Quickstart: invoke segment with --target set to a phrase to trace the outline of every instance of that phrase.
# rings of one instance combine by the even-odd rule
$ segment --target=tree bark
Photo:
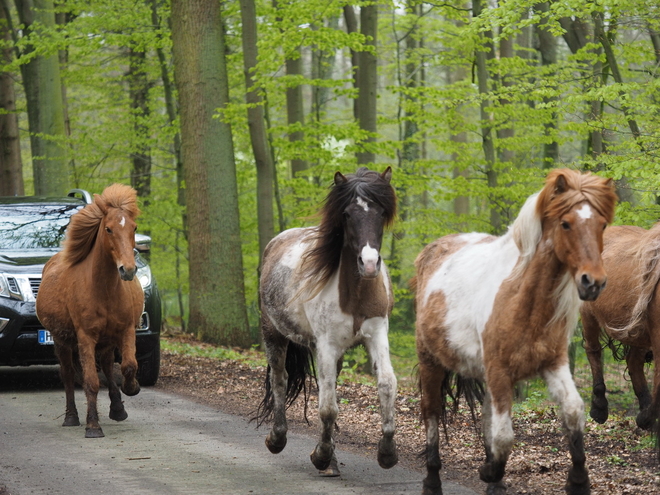
[[[376,154],[372,144],[376,141],[375,133],[377,132],[377,58],[375,50],[377,46],[378,4],[363,5],[360,12],[360,31],[367,38],[366,45],[373,47],[373,51],[360,51],[359,56],[359,70],[358,119],[359,125],[362,130],[372,134],[363,141],[364,146],[363,150],[357,153],[357,160],[359,165],[374,163],[376,159]]]
[[[556,37],[543,27],[548,23],[544,16],[541,20],[535,27],[538,40],[538,49],[541,56],[541,63],[543,67],[554,66],[557,62],[557,46]],[[543,168],[552,168],[557,162],[559,158],[559,146],[555,137],[558,123],[558,117],[556,111],[553,110],[549,121],[545,122],[544,127],[546,135],[550,140],[544,144]],[[535,5],[535,10],[544,13],[549,10],[549,6],[548,1]],[[544,97],[543,102],[553,107],[557,97]]]
[[[175,80],[179,96],[181,118],[182,156],[184,162],[189,231],[189,330],[196,333],[203,341],[246,347],[251,344],[245,302],[236,174],[231,128],[222,118],[215,118],[218,108],[222,115],[229,100],[228,78],[225,55],[225,44],[220,4],[217,0],[172,0],[172,32]]]
[[[24,196],[24,187],[17,112],[16,111],[14,82],[12,74],[5,72],[0,72],[0,120],[0,196]],[[1,53],[3,64],[10,64],[13,58],[13,49],[6,46],[11,46],[12,38],[5,9],[0,7],[0,33],[6,44]]]
[[[131,185],[137,192],[139,197],[143,199],[143,203],[147,206],[151,192],[151,150],[147,142],[149,131],[146,121],[149,117],[150,113],[148,97],[150,86],[145,69],[146,53],[129,48],[129,69],[128,78],[130,103],[134,134],[134,150],[131,154],[132,167],[131,172]]]
[[[246,95],[249,131],[257,172],[257,214],[260,261],[267,244],[274,236],[273,184],[274,178],[274,165],[269,147],[265,122],[262,97],[255,83],[254,76],[258,58],[257,39],[257,21],[255,4],[254,0],[241,0],[242,40],[245,78],[246,82]]]
[[[64,115],[58,53],[50,55],[36,55],[27,63],[20,65],[25,89],[32,156],[32,162],[35,194],[46,196],[63,196],[69,187],[69,176],[66,156]],[[53,29],[55,25],[53,0],[15,0],[20,20],[25,27],[25,35],[29,37],[37,35],[33,27],[38,25],[46,29]],[[34,52],[34,44],[27,43],[23,56]]]
[[[357,19],[352,5],[345,5],[343,8],[344,18],[347,32],[349,34],[358,32],[358,26]],[[353,74],[353,86],[359,93],[359,53],[350,48],[351,58],[351,63]],[[359,119],[358,104],[358,98],[353,98],[353,110],[354,118],[357,122]]]

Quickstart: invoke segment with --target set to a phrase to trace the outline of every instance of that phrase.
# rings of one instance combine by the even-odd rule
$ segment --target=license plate
[[[39,344],[44,345],[53,345],[54,343],[51,333],[47,330],[41,329],[42,330],[38,330],[38,340]]]

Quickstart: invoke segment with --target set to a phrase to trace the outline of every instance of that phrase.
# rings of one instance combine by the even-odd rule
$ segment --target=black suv
[[[41,326],[35,312],[36,296],[40,285],[44,264],[61,249],[61,243],[71,216],[93,200],[91,195],[84,190],[74,189],[65,198],[19,197],[0,197],[0,366],[23,366],[37,364],[57,364],[50,333]],[[158,379],[160,368],[161,299],[148,263],[151,239],[147,236],[136,233],[136,248],[137,276],[145,292],[145,307],[136,336],[136,356],[139,364],[138,379],[140,384],[146,386],[154,385]]]

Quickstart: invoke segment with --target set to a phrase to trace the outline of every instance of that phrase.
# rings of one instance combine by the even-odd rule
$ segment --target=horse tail
[[[286,352],[285,364],[285,368],[288,375],[287,386],[285,398],[285,407],[288,409],[302,392],[304,396],[304,419],[309,424],[307,416],[309,393],[310,387],[308,384],[308,378],[316,380],[316,373],[314,364],[313,353],[308,347],[289,341]],[[274,411],[274,397],[270,382],[271,368],[268,364],[265,382],[265,394],[257,409],[256,415],[250,421],[257,421],[257,428],[264,422],[271,419]]]

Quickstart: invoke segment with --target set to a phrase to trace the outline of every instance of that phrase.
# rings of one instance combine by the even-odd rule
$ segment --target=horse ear
[[[568,189],[568,185],[565,176],[562,174],[558,174],[555,180],[555,185],[554,190],[555,194],[560,194],[564,193]]]
[[[392,176],[392,170],[391,166],[388,166],[385,171],[381,174],[381,178],[382,178],[389,184],[391,180]]]
[[[94,194],[94,204],[99,207],[99,208],[105,216],[107,212],[107,204],[99,194]]]
[[[334,180],[335,185],[339,185],[343,184],[347,182],[347,179],[342,173],[338,171],[335,173]]]

